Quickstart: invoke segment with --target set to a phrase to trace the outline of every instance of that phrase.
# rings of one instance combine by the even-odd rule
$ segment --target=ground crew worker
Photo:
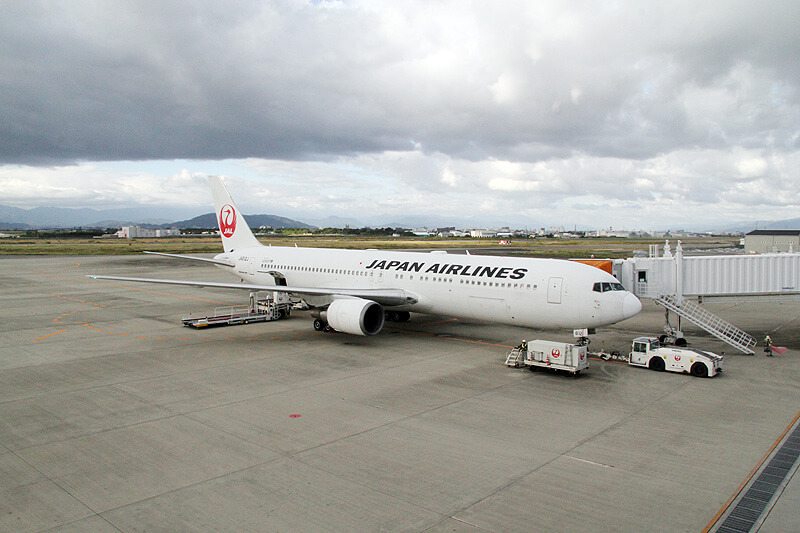
[[[766,356],[772,357],[772,349],[771,351],[772,340],[770,336],[768,335],[767,334],[764,340],[765,347],[764,352],[768,355]]]

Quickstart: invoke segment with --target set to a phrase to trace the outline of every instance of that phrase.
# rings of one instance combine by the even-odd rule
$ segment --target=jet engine
[[[321,315],[334,330],[357,335],[374,335],[381,331],[384,324],[384,311],[381,305],[373,301],[357,298],[341,298],[333,301]]]

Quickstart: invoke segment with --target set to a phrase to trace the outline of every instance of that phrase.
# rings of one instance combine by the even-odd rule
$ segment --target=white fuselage
[[[416,301],[412,304],[396,306],[391,309],[452,316],[528,327],[547,328],[590,328],[614,323],[637,314],[642,306],[635,296],[621,288],[614,277],[597,268],[572,261],[454,254],[367,250],[363,251],[288,247],[257,246],[217,255],[235,263],[235,267],[220,266],[250,284],[329,288],[400,289],[412,294]],[[337,296],[319,295],[303,297],[309,305],[322,307],[331,303]],[[596,290],[598,284],[611,285],[612,282],[619,288],[603,292]]]

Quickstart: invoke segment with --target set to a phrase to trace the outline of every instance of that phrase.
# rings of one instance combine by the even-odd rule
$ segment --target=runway
[[[761,339],[767,332],[790,351],[775,357],[737,355],[730,347],[684,323],[691,345],[725,354],[724,373],[710,380],[648,370],[594,359],[588,372],[575,377],[505,367],[506,351],[525,337],[572,341],[572,331],[533,331],[415,314],[410,323],[390,324],[375,338],[315,332],[308,314],[297,312],[289,320],[204,330],[182,327],[182,316],[208,314],[217,306],[247,303],[247,292],[90,280],[87,274],[226,281],[233,279],[211,266],[144,255],[94,257],[22,256],[0,257],[0,531],[420,531],[443,532],[526,531],[704,531],[731,506],[797,419],[800,404],[800,302],[764,303],[713,302],[704,306]],[[648,301],[639,316],[597,332],[591,349],[628,351],[633,337],[662,331],[664,311]],[[796,531],[800,522],[800,482],[793,477],[770,504],[759,531]]]

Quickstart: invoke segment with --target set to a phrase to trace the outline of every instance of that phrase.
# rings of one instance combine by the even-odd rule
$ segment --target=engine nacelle
[[[359,298],[341,298],[333,301],[328,307],[326,311],[321,314],[331,327],[338,331],[358,335],[374,335],[381,331],[384,324],[384,309],[376,302]]]

